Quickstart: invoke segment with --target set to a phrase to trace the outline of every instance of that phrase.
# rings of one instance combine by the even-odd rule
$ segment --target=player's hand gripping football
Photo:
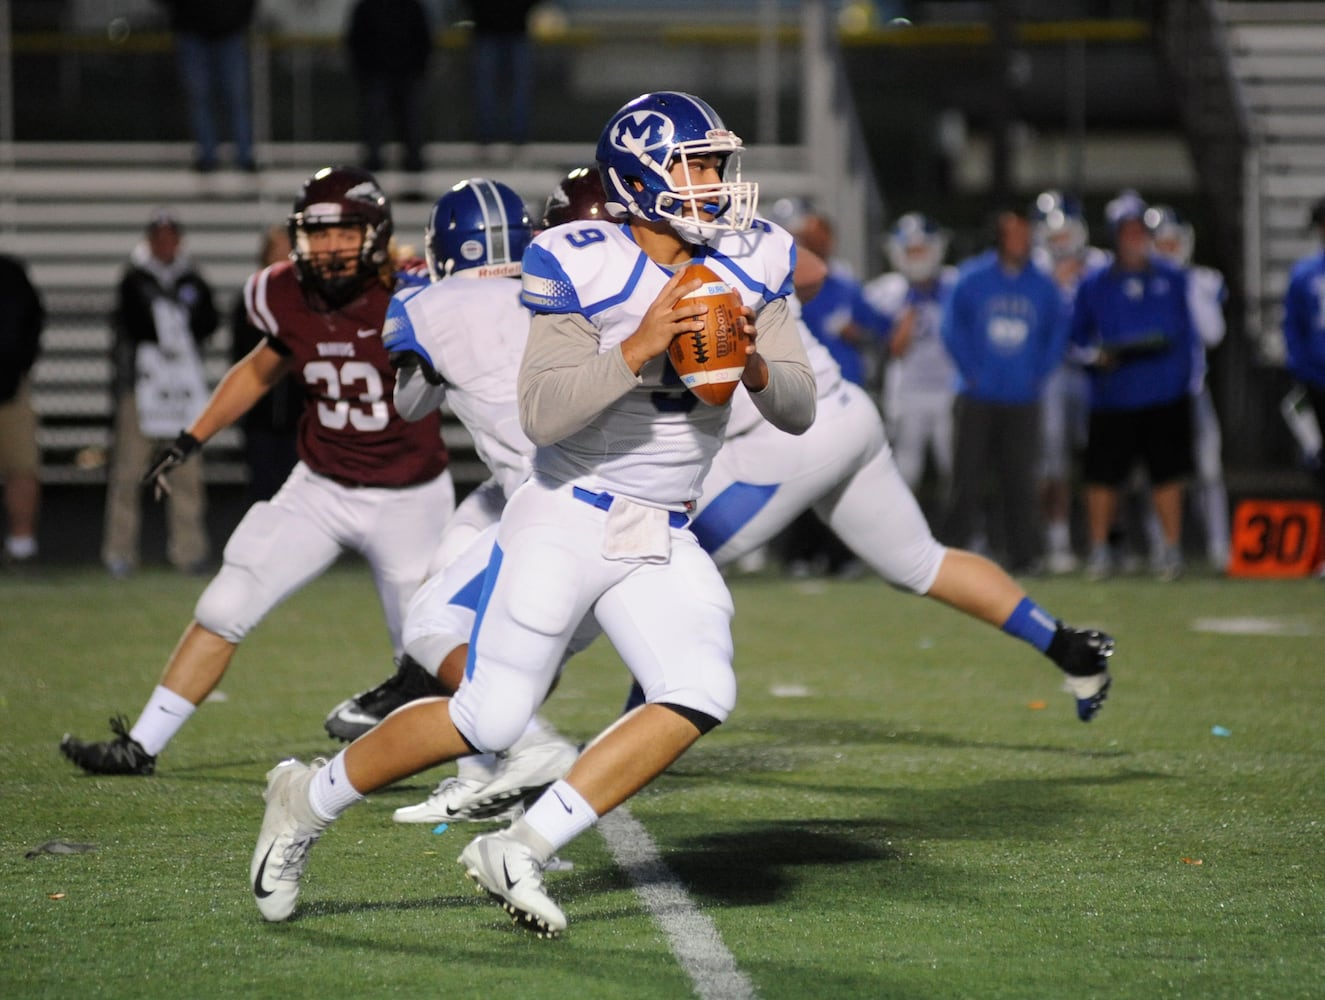
[[[683,296],[701,287],[703,283],[700,279],[684,280],[682,271],[678,271],[668,280],[646,312],[637,330],[621,344],[623,357],[632,372],[638,374],[645,363],[666,351],[674,338],[679,334],[703,330],[705,305],[684,300]]]
[[[200,446],[199,440],[186,431],[181,431],[173,443],[158,452],[141,481],[145,485],[152,484],[154,498],[159,501],[170,494],[171,490],[166,474],[172,469],[184,463]]]

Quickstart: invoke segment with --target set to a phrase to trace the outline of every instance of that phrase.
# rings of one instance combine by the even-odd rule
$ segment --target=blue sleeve
[[[1075,294],[1070,321],[1069,343],[1080,348],[1087,348],[1096,345],[1097,336],[1093,323],[1091,297],[1094,283],[1088,278],[1080,283]]]
[[[865,296],[863,286],[855,284],[851,300],[852,321],[872,334],[879,339],[885,339],[890,333],[893,323],[892,319],[873,306]]]
[[[583,313],[582,308],[574,286],[555,256],[539,245],[533,243],[525,252],[522,262],[522,288],[520,302],[533,312],[552,313]]]
[[[941,339],[953,361],[963,382],[969,386],[975,373],[975,357],[970,345],[972,337],[970,311],[972,307],[970,279],[964,276],[954,287],[948,306],[944,311],[940,331]]]
[[[383,344],[389,355],[416,354],[431,372],[436,372],[434,362],[429,353],[419,342],[411,319],[405,305],[411,294],[398,294],[390,300],[383,326],[382,337]]]

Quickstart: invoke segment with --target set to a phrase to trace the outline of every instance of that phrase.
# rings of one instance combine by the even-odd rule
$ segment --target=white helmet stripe
[[[496,188],[490,181],[480,178],[470,180],[471,187],[475,193],[483,216],[486,234],[487,252],[487,262],[491,264],[506,263],[510,258],[508,233],[509,221],[500,195]]]

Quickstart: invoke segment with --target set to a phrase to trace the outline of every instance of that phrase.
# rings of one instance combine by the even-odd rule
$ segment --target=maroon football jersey
[[[311,308],[304,297],[293,262],[282,261],[252,275],[245,284],[244,297],[251,324],[266,333],[272,346],[290,359],[294,375],[304,383],[307,402],[299,423],[298,456],[315,472],[341,482],[367,486],[402,487],[429,481],[445,470],[448,455],[441,437],[439,412],[411,424],[400,417],[393,403],[395,376],[380,336],[391,293],[377,281],[349,304],[337,310],[321,311]]]

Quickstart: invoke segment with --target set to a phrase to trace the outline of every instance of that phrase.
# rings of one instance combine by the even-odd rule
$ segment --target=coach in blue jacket
[[[1293,268],[1284,301],[1283,331],[1288,371],[1306,392],[1319,423],[1325,428],[1325,251],[1318,250],[1297,262]],[[1325,197],[1312,206],[1310,219],[1325,243]],[[1312,456],[1317,477],[1325,484],[1325,449],[1319,455]]]
[[[1040,450],[1040,401],[1042,385],[1066,353],[1066,328],[1059,322],[1060,298],[1053,281],[1030,262],[1031,224],[1023,208],[1008,208],[996,217],[996,246],[962,265],[941,329],[942,338],[958,370],[953,481],[946,521],[946,540],[963,547],[972,544],[987,478],[995,479],[1003,513],[1008,568],[1015,573],[1037,570],[1043,541],[1036,493],[1036,473]]]
[[[1191,376],[1197,337],[1189,308],[1186,272],[1153,255],[1143,200],[1128,190],[1107,205],[1106,216],[1115,244],[1115,262],[1088,275],[1079,286],[1073,312],[1071,338],[1073,351],[1087,366],[1091,387],[1089,429],[1084,471],[1091,551],[1086,574],[1098,580],[1112,573],[1112,557],[1106,540],[1118,508],[1119,491],[1135,463],[1142,462],[1148,472],[1152,502],[1164,536],[1165,550],[1156,569],[1159,579],[1174,580],[1183,570],[1180,546],[1184,481],[1192,473]]]

